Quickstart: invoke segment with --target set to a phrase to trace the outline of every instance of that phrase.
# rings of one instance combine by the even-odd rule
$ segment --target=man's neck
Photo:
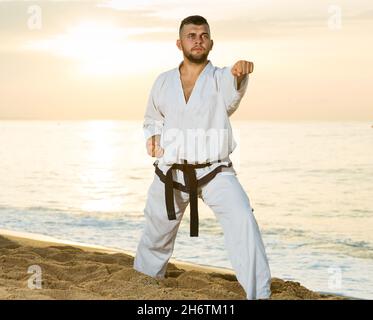
[[[183,62],[182,63],[179,68],[180,72],[181,75],[189,77],[197,77],[202,71],[209,62],[208,58],[207,60],[202,63],[199,64],[190,62],[190,61],[184,58]]]

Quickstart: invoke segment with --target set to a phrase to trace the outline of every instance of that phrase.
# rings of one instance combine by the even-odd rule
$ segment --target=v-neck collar
[[[207,71],[208,69],[211,65],[211,61],[209,59],[208,62],[200,73],[195,82],[187,103],[186,101],[182,84],[180,70],[180,66],[182,65],[183,61],[181,61],[176,69],[176,75],[178,83],[179,90],[181,93],[181,99],[183,103],[183,106],[188,107],[186,106],[190,105],[192,99],[195,94],[195,91],[198,90],[198,82]]]

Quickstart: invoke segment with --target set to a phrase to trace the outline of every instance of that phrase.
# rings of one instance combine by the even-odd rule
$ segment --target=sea
[[[373,121],[330,122],[324,121],[233,121],[231,122],[237,146],[230,156],[238,178],[248,195],[264,241],[272,276],[297,282],[313,291],[345,295],[361,299],[373,299]],[[30,121],[2,120],[0,124],[0,229],[35,233],[73,241],[111,247],[135,252],[144,227],[144,209],[148,189],[154,177],[153,158],[147,155],[141,121],[88,120],[84,121]],[[224,244],[222,229],[212,210],[199,199],[200,230],[199,237],[189,237],[189,206],[186,210],[177,237],[172,257],[181,261],[232,269]]]

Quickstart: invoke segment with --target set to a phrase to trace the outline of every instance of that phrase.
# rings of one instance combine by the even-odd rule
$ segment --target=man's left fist
[[[246,74],[252,73],[253,71],[254,66],[253,62],[242,60],[238,60],[234,65],[231,70],[233,76],[238,76],[236,77],[242,76]]]

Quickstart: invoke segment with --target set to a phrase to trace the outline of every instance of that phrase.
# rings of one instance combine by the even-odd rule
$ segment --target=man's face
[[[207,59],[209,53],[212,48],[213,44],[213,40],[210,39],[210,33],[208,25],[205,24],[201,25],[187,24],[183,26],[181,32],[180,39],[177,40],[177,45],[179,49],[183,51],[184,56],[190,61],[194,63],[200,64],[204,63]]]

